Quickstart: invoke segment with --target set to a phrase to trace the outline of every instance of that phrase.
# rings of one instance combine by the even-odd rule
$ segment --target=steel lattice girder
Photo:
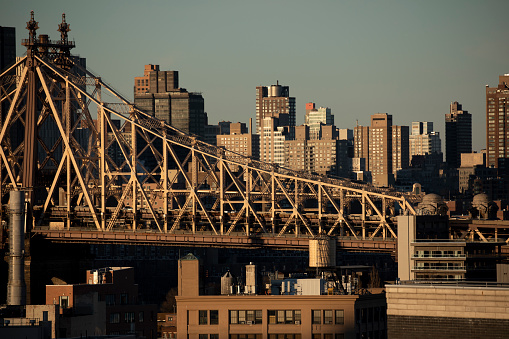
[[[90,225],[101,231],[109,231],[118,228],[130,228],[151,227],[163,233],[206,231],[222,235],[234,232],[284,235],[289,232],[307,237],[322,233],[348,235],[356,238],[396,236],[391,219],[397,208],[416,214],[410,202],[412,196],[351,182],[346,179],[335,179],[299,172],[254,160],[202,142],[140,111],[94,74],[76,64],[82,76],[78,76],[35,54],[30,60],[27,56],[12,67],[24,67],[14,90],[10,68],[0,76],[1,101],[9,104],[9,109],[2,126],[0,137],[2,196],[4,201],[9,189],[24,187],[20,180],[27,160],[24,151],[26,145],[13,149],[9,133],[16,120],[25,123],[28,110],[36,111],[37,134],[44,122],[51,121],[55,128],[54,143],[47,146],[44,135],[36,135],[32,142],[46,153],[42,161],[36,161],[37,178],[33,188],[35,194],[32,203],[37,225],[47,226],[58,220],[65,220],[67,229],[76,226]],[[29,62],[35,73],[38,88],[28,89],[27,75]],[[26,97],[30,95],[38,96],[30,110]],[[101,99],[104,92],[118,102],[108,103]],[[64,192],[66,197],[55,201],[59,192]],[[97,120],[93,119],[91,112],[97,110]],[[78,138],[78,132],[87,134],[85,138]],[[354,211],[354,204],[362,210]],[[40,179],[43,172],[45,180]]]

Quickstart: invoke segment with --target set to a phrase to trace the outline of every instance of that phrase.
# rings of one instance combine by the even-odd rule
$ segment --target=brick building
[[[76,334],[75,326],[85,326],[84,321],[73,321],[76,315],[91,315],[87,319],[91,327],[100,326],[100,322],[105,322],[105,334],[109,335],[134,333],[139,336],[144,336],[148,338],[157,338],[157,305],[142,304],[138,299],[138,286],[134,281],[134,269],[130,267],[111,267],[99,269],[88,270],[86,274],[86,284],[46,285],[46,305],[59,305],[59,326],[56,336],[63,337]]]

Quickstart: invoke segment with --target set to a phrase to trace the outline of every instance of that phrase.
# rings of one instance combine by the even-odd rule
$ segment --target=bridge
[[[336,236],[340,248],[351,250],[394,252],[396,235],[395,216],[401,213],[416,214],[413,205],[418,200],[415,196],[344,179],[311,174],[262,162],[203,142],[198,136],[187,134],[139,110],[97,75],[81,65],[79,57],[70,54],[76,43],[68,39],[69,26],[64,15],[59,26],[60,40],[52,41],[45,35],[35,36],[38,26],[33,13],[27,25],[30,37],[21,43],[28,49],[25,55],[0,75],[0,102],[2,121],[0,133],[0,166],[1,202],[6,204],[10,190],[22,190],[26,192],[28,230],[54,241],[99,243],[103,242],[198,246],[264,247],[306,249],[308,239],[323,235]],[[6,219],[8,212],[0,203],[0,218]]]

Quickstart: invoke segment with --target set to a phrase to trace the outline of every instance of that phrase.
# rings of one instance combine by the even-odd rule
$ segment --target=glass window
[[[276,310],[268,310],[269,325],[270,324],[276,324]]]
[[[344,324],[344,310],[335,310],[335,324]]]
[[[124,314],[125,322],[130,323],[134,322],[135,317],[134,312],[127,312]]]
[[[210,324],[213,325],[217,325],[218,323],[218,310],[210,310]]]
[[[331,310],[324,310],[324,324],[332,324],[333,322],[333,311]]]
[[[139,313],[139,320],[137,321],[142,322],[144,321],[144,313],[145,312],[141,311]]]
[[[110,316],[110,323],[119,323],[120,321],[120,313],[111,313]]]
[[[238,311],[230,311],[230,324],[238,324]]]
[[[319,310],[312,310],[312,324],[321,324],[321,311]]]
[[[219,339],[219,335],[217,334],[210,334],[210,337],[208,338],[213,339]]]
[[[199,339],[208,339],[208,338],[207,334],[199,334]]]
[[[208,322],[207,315],[207,311],[205,310],[199,310],[199,324],[202,325],[206,325]]]
[[[246,322],[246,311],[238,311],[239,324],[245,324]]]

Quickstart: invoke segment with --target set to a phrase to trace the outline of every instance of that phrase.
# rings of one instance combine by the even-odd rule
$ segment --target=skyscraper
[[[0,72],[15,62],[16,58],[16,52],[15,31],[15,27],[4,27],[0,26]]]
[[[438,132],[433,131],[433,122],[412,122],[411,134],[409,137],[409,142],[410,146],[409,153],[409,158],[411,163],[413,155],[426,155],[434,153],[441,153],[441,142],[440,137]]]
[[[409,126],[392,126],[392,170],[394,175],[396,176],[398,170],[405,169],[409,167]]]
[[[392,115],[385,113],[378,113],[371,116],[371,125],[369,129],[369,169],[372,174],[372,179],[373,185],[381,187],[387,187],[393,184],[392,141]]]
[[[308,104],[306,104],[306,110],[305,123],[309,128],[310,139],[319,139],[320,137],[321,125],[334,125],[334,115],[331,114],[331,109],[329,108],[321,107],[317,109],[313,108],[313,109],[308,110]]]
[[[195,134],[203,138],[205,135],[205,127],[208,122],[207,115],[204,111],[204,100],[201,93],[189,92],[184,88],[179,88],[179,82],[178,71],[159,71],[159,65],[145,65],[144,76],[140,77],[135,77],[134,94],[134,103],[140,109],[158,119],[163,120],[170,125],[186,133]]]
[[[445,115],[446,129],[446,162],[449,167],[454,168],[460,167],[461,161],[461,153],[472,153],[472,121],[471,114],[467,111],[462,109],[462,105],[457,102],[452,102],[450,106],[450,113]]]
[[[256,130],[257,134],[261,134],[263,126],[263,118],[272,117],[278,118],[280,114],[289,114],[288,124],[290,132],[290,138],[293,139],[296,122],[296,117],[295,98],[289,96],[289,86],[281,86],[277,81],[277,85],[265,86],[256,86]]]
[[[505,74],[499,77],[499,83],[497,87],[486,87],[486,136],[487,158],[487,166],[501,167],[501,159],[509,158],[509,74]]]

